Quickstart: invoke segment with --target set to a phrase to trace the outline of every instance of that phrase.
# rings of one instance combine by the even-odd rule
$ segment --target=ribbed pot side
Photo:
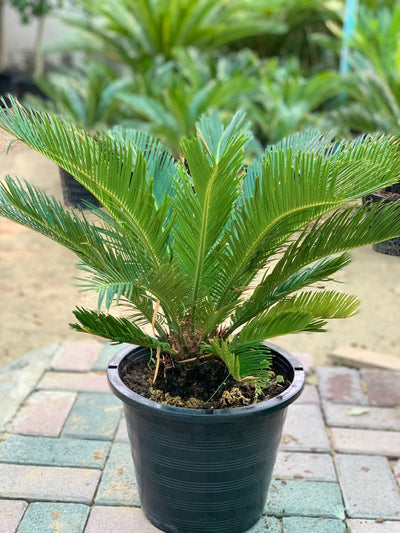
[[[120,374],[130,363],[148,358],[150,352],[145,348],[130,346],[120,351],[111,361],[108,368],[109,383],[114,394],[123,401],[129,437],[142,507],[149,520],[163,531],[171,533],[241,533],[252,527],[259,519],[262,514],[281,436],[287,408],[300,394],[304,385],[304,372],[298,361],[276,346],[268,344],[275,355],[275,361],[281,374],[293,382],[280,396],[264,402],[240,408],[213,410],[199,410],[162,405],[133,392],[123,384]]]

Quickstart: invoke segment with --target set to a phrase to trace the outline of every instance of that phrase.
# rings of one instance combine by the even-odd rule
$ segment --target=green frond
[[[274,377],[274,372],[271,370],[273,357],[271,351],[267,347],[260,343],[252,342],[245,345],[238,345],[230,347],[233,353],[239,362],[240,376],[242,381],[250,381],[256,385],[262,387]]]
[[[27,109],[11,98],[12,106],[10,110],[0,109],[0,126],[13,135],[49,158],[68,171],[94,195],[124,229],[148,257],[149,261],[156,267],[160,265],[168,254],[168,235],[163,230],[163,224],[170,206],[166,200],[157,208],[153,194],[152,178],[148,176],[146,160],[142,152],[134,148],[130,143],[121,142],[104,133],[96,140],[75,126],[47,113]]]
[[[266,339],[279,336],[296,333],[303,331],[309,326],[313,319],[312,315],[306,312],[295,310],[284,310],[280,311],[271,309],[270,313],[262,318],[256,317],[245,325],[241,331],[234,337],[232,343],[241,346],[253,342],[261,342]]]
[[[245,345],[231,345],[223,339],[221,340],[214,338],[210,344],[204,344],[202,347],[202,352],[218,357],[224,362],[233,378],[239,381],[249,381],[260,386],[264,386],[273,374],[271,369],[272,355],[269,349],[260,343],[252,342]]]
[[[236,312],[232,318],[232,324],[229,330],[229,334],[234,331],[243,324],[274,304],[294,292],[318,282],[328,281],[330,277],[339,270],[350,263],[350,256],[347,252],[338,256],[325,257],[314,263],[303,267],[296,270],[286,278],[280,278],[281,283],[272,289],[270,281],[274,276],[273,272],[269,274],[270,269],[268,269],[264,277],[255,290],[252,295]]]
[[[109,131],[110,136],[121,139],[126,143],[130,143],[134,148],[142,152],[146,160],[147,166],[147,171],[153,179],[153,192],[157,202],[157,205],[161,205],[165,195],[171,196],[173,192],[172,184],[177,175],[174,158],[162,145],[160,141],[149,134],[145,132],[129,128],[124,128],[117,126]]]
[[[67,212],[56,199],[47,197],[43,192],[28,183],[22,184],[18,179],[14,180],[8,175],[4,182],[0,184],[0,215],[36,231],[48,237],[76,253],[81,259],[94,266],[100,267],[102,263],[102,258],[105,252],[105,245],[100,228],[88,222],[83,213],[78,217],[75,213]]]
[[[318,281],[323,281],[349,262],[349,256],[345,254],[338,257],[328,257],[358,247],[379,242],[400,235],[400,222],[396,206],[375,204],[371,209],[367,206],[345,208],[332,214],[323,221],[317,221],[293,242],[289,244],[286,250],[272,269],[268,270],[264,277],[248,300],[236,312],[233,318],[229,333],[233,332],[238,327],[258,314],[261,310],[293,292]]]
[[[182,142],[183,151],[189,168],[189,174],[183,164],[178,167],[179,179],[174,183],[175,195],[173,201],[175,209],[175,225],[172,235],[174,242],[174,251],[182,269],[193,282],[192,298],[194,302],[205,295],[204,291],[210,283],[214,274],[208,264],[213,248],[218,245],[218,240],[232,213],[234,203],[240,191],[239,186],[240,179],[239,171],[243,163],[243,148],[248,138],[247,132],[240,129],[242,117],[236,115],[226,130],[214,119],[215,131],[199,127],[197,138]]]
[[[171,353],[171,348],[169,344],[147,335],[131,321],[125,318],[118,318],[111,315],[99,314],[94,311],[78,308],[73,312],[80,324],[69,324],[72,328],[80,332],[88,333],[105,338],[109,339],[113,342],[134,344],[153,349],[158,348],[167,353]]]
[[[240,364],[239,358],[232,352],[231,353],[229,345],[226,341],[215,338],[211,340],[209,344],[204,344],[201,349],[202,353],[206,353],[220,358],[225,364],[229,372],[233,377],[235,379],[239,381],[241,380]]]
[[[274,306],[261,313],[245,325],[242,329],[233,339],[232,344],[244,344],[254,341],[261,341],[267,338],[308,330],[321,331],[321,327],[327,319],[344,318],[351,316],[356,312],[359,302],[356,297],[333,291],[326,291],[322,292],[304,292],[289,298],[281,300]]]
[[[227,243],[221,252],[222,274],[216,278],[212,290],[217,306],[227,304],[231,299],[234,289],[241,286],[247,287],[256,274],[266,263],[269,257],[277,253],[287,240],[298,231],[321,216],[371,191],[379,189],[382,183],[389,184],[395,182],[398,174],[399,146],[393,140],[371,137],[358,141],[338,144],[335,148],[328,148],[327,155],[299,150],[295,152],[290,148],[285,151],[274,147],[269,150],[263,160],[252,167],[250,176],[254,183],[250,188],[252,195],[247,197],[246,186],[243,194],[238,200],[236,212],[230,232],[220,240]],[[260,172],[254,179],[255,171]],[[247,175],[243,179],[246,184]],[[327,141],[323,138],[322,145]]]

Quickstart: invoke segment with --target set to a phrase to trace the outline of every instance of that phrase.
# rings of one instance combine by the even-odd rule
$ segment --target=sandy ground
[[[0,367],[30,350],[46,344],[67,340],[82,340],[88,337],[73,331],[68,325],[73,319],[72,311],[76,305],[83,305],[88,302],[88,295],[80,292],[74,279],[79,273],[75,266],[75,255],[42,236],[9,221],[1,217],[0,222]],[[374,252],[370,246],[353,252],[353,263],[340,273],[338,278],[341,283],[338,288],[357,295],[362,301],[359,313],[350,319],[330,321],[328,333],[314,334],[300,334],[276,339],[277,344],[294,352],[309,352],[317,364],[325,364],[331,351],[342,344],[353,344],[400,357],[400,257],[391,257]],[[6,151],[11,138],[0,130],[0,180],[7,174],[26,179],[55,197],[62,199],[61,189],[56,165],[19,142],[13,143],[7,155]]]

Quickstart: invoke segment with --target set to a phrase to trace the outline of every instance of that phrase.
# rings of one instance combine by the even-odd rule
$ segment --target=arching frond
[[[171,353],[171,348],[168,344],[150,336],[145,334],[142,330],[129,320],[125,318],[117,318],[111,315],[101,314],[81,308],[78,308],[73,312],[80,324],[70,324],[72,328],[78,331],[88,333],[109,339],[114,342],[134,344],[154,349],[158,348],[167,353]]]

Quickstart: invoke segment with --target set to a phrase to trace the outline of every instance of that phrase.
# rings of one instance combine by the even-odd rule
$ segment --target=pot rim
[[[159,403],[135,393],[124,384],[119,373],[119,369],[125,358],[129,356],[134,350],[146,348],[135,345],[130,345],[120,350],[111,360],[108,366],[107,375],[111,390],[122,402],[130,406],[147,410],[154,414],[167,415],[171,418],[190,419],[205,422],[222,422],[244,416],[264,416],[266,411],[271,412],[280,410],[285,408],[300,396],[304,386],[305,372],[299,361],[285,350],[273,344],[265,342],[263,344],[272,350],[280,358],[287,361],[293,372],[293,379],[291,385],[281,394],[265,401],[246,406],[222,409],[197,409],[172,406]]]

